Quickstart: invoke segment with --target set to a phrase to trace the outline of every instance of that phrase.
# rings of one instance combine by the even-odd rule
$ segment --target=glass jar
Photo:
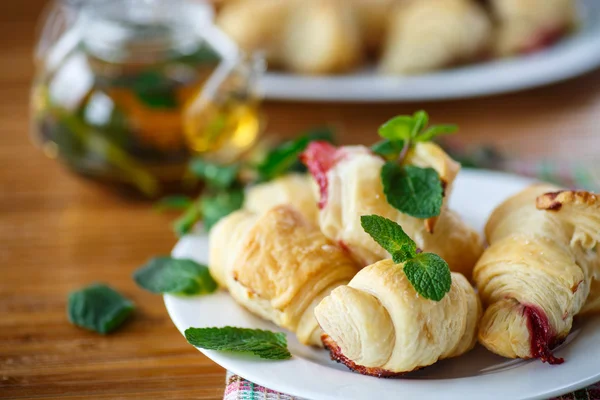
[[[80,4],[71,2],[56,2],[46,18],[37,47],[37,72],[32,93],[33,137],[47,155],[58,159],[79,174],[121,187],[133,188],[139,193],[152,198],[173,190],[180,191],[191,184],[186,170],[191,155],[202,154],[225,162],[233,160],[253,145],[260,131],[257,95],[254,90],[255,75],[263,69],[259,59],[248,60],[212,23],[212,8],[199,0],[89,0]]]

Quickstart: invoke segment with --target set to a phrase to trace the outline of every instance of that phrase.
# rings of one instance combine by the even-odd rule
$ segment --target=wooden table
[[[186,343],[168,317],[161,298],[137,289],[130,277],[133,270],[152,255],[169,252],[176,240],[169,227],[171,217],[152,212],[148,204],[125,199],[72,175],[31,146],[28,136],[28,91],[33,71],[31,60],[34,22],[43,4],[42,0],[5,1],[0,2],[0,191],[0,398],[33,398],[44,399],[65,396],[76,399],[146,398],[151,399],[219,399],[222,395],[225,372]],[[461,126],[460,138],[477,143],[492,143],[521,156],[596,157],[600,147],[600,71],[572,81],[528,92],[491,98],[427,104],[267,104],[265,110],[271,131],[290,136],[303,128],[330,122],[339,126],[347,143],[374,141],[376,127],[388,117],[420,108],[426,108],[436,121],[455,122]],[[95,281],[107,281],[138,304],[135,318],[116,334],[104,337],[78,329],[67,322],[65,306],[69,291]]]

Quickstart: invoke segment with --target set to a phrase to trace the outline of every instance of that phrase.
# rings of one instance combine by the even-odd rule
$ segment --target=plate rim
[[[307,399],[337,399],[336,394],[316,392],[310,387],[296,387],[288,382],[274,379],[268,374],[261,373],[265,368],[273,374],[282,366],[289,369],[286,364],[293,368],[290,362],[296,361],[297,365],[306,369],[306,364],[314,364],[316,369],[329,371],[329,376],[349,372],[337,370],[299,357],[291,360],[274,362],[248,358],[202,349],[197,349],[214,362],[226,369],[255,383],[270,389]],[[571,382],[565,383],[561,386],[547,390],[539,389],[536,394],[520,397],[520,399],[543,399],[567,393],[600,381],[600,366],[596,372]],[[463,180],[474,180],[483,179],[512,181],[517,186],[523,187],[537,181],[532,179],[506,173],[493,171],[464,169],[461,173]],[[173,295],[164,295],[164,302],[170,317],[178,329],[182,334],[188,326],[177,314],[177,301],[189,301]],[[501,382],[503,373],[493,373],[493,374],[452,378],[451,383],[457,382],[461,384],[472,384],[476,380],[483,384],[499,384],[494,382],[500,377]],[[434,386],[439,390],[439,386],[449,386],[442,383],[447,379],[427,379],[428,386]],[[415,385],[424,381],[416,379],[401,380],[405,386],[398,385],[398,389],[404,388]],[[356,373],[354,382],[358,382],[362,379],[367,379],[372,383],[375,378],[363,376]],[[461,393],[456,393],[457,398],[465,399],[471,398]],[[206,235],[198,235],[195,239],[206,241]],[[477,395],[478,399],[488,398],[485,392]],[[172,251],[176,253],[179,245],[183,243],[181,239]],[[592,324],[600,326],[600,320],[593,319]],[[577,366],[571,366],[570,372],[578,370]],[[547,371],[555,371],[562,367],[555,367]],[[225,292],[218,292],[223,296],[229,296]],[[585,336],[580,340],[585,340]]]

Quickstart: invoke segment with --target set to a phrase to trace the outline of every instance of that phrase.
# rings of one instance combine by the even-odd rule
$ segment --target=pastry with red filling
[[[485,231],[490,247],[485,251],[474,270],[474,276],[485,310],[479,329],[479,341],[492,352],[508,358],[538,358],[551,364],[561,364],[563,360],[553,355],[552,350],[566,338],[572,328],[573,318],[579,314],[600,311],[600,258],[596,246],[600,238],[600,196],[586,192],[564,191],[550,185],[537,185],[528,188],[502,203],[490,216]]]
[[[320,192],[319,213],[319,225],[324,235],[347,249],[360,265],[366,266],[389,257],[389,254],[362,229],[360,221],[361,216],[373,214],[385,217],[398,223],[422,250],[438,254],[447,261],[452,271],[463,273],[468,279],[471,275],[472,269],[483,250],[479,235],[454,212],[447,207],[447,199],[451,194],[454,181],[460,169],[460,165],[449,157],[439,146],[431,142],[419,142],[409,149],[401,164],[433,169],[438,173],[444,187],[444,201],[439,216],[425,219],[416,218],[401,212],[387,202],[381,178],[381,170],[385,160],[365,146],[346,146],[338,148],[326,142],[312,142],[301,157],[318,184]]]

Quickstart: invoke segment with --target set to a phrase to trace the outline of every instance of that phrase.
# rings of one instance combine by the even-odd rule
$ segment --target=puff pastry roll
[[[325,346],[329,348],[333,359],[340,361],[353,370],[367,375],[380,376],[395,376],[433,364],[439,360],[460,355],[471,349],[476,341],[477,322],[482,312],[477,295],[467,280],[461,274],[453,273],[451,289],[439,302],[428,300],[418,295],[404,274],[402,266],[394,264],[392,260],[383,260],[361,270],[348,284],[334,289],[315,309],[315,316],[324,332],[322,338]]]
[[[269,182],[258,184],[247,189],[245,197],[244,208],[254,213],[261,214],[278,205],[290,204],[304,216],[308,220],[316,224],[318,223],[318,215],[317,200],[314,194],[313,186],[314,184],[312,177],[307,174],[288,174]]]
[[[295,332],[300,343],[321,346],[321,332],[313,313],[314,307],[337,286],[348,283],[358,270],[352,259],[341,249],[322,235],[316,226],[308,221],[297,211],[290,206],[278,206],[259,216],[247,211],[238,211],[221,220],[210,232],[210,273],[222,287],[227,288],[234,299],[248,310],[280,326]]]
[[[361,227],[360,216],[375,214],[397,222],[422,250],[440,255],[449,265],[452,271],[463,273],[467,277],[471,276],[472,269],[483,250],[479,236],[474,230],[464,223],[458,215],[447,209],[445,199],[440,215],[435,218],[423,220],[402,213],[389,204],[383,191],[380,175],[384,160],[363,146],[350,146],[337,148],[325,142],[314,142],[309,145],[302,158],[320,187],[319,218],[319,225],[324,235],[347,249],[360,265],[365,266],[389,257],[388,253],[371,238]],[[428,142],[419,142],[407,155],[405,163],[422,167],[432,167],[437,171],[446,187],[446,200],[451,192],[454,180],[461,167],[435,144]]]
[[[500,55],[509,55],[532,52],[546,47],[552,44],[574,28],[577,20],[576,0],[491,0],[491,4],[494,15],[499,24],[496,41],[496,52]]]
[[[479,328],[479,341],[492,352],[510,358],[539,358],[543,361],[554,364],[563,362],[552,355],[551,350],[565,339],[572,327],[573,317],[583,310],[590,312],[597,311],[600,306],[598,299],[600,270],[597,243],[600,239],[600,197],[586,192],[559,191],[555,186],[537,185],[526,189],[502,203],[492,214],[485,229],[487,238],[490,245],[476,265],[473,276],[486,309]]]
[[[480,5],[470,0],[413,0],[405,4],[401,4],[391,16],[389,23],[389,31],[380,66],[381,72],[395,74],[416,74],[438,69],[454,64],[471,60],[485,55],[492,42],[492,25],[487,15]]]

